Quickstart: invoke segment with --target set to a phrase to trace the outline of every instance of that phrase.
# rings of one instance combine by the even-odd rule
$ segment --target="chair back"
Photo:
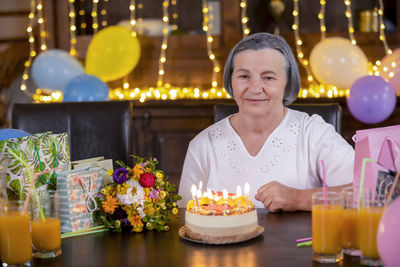
[[[49,131],[56,133],[68,132],[71,161],[100,156],[104,156],[106,159],[121,160],[130,165],[132,160],[130,156],[132,150],[131,125],[132,108],[130,101],[120,101],[116,102],[108,101],[102,102],[76,102],[60,103],[38,104],[14,104],[12,111],[12,127],[18,129],[26,131],[32,134]]]
[[[337,132],[341,134],[341,124],[342,110],[340,104],[336,103],[301,103],[297,104],[291,104],[288,108],[308,113],[310,116],[314,114],[318,114],[328,123],[332,124]],[[238,106],[235,104],[216,104],[214,108],[214,121],[216,122],[234,113],[238,112]]]

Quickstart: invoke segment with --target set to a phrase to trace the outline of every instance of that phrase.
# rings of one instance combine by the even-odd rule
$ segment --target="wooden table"
[[[281,213],[269,213],[263,209],[258,210],[259,225],[263,226],[265,230],[263,234],[251,240],[242,243],[227,245],[205,245],[183,240],[178,236],[178,231],[184,222],[184,210],[180,209],[181,218],[174,221],[170,224],[171,228],[169,232],[149,232],[132,234],[126,233],[111,233],[107,232],[66,239],[62,241],[62,256],[55,259],[45,260],[33,259],[33,266],[153,266],[169,266],[176,267],[181,266],[214,267],[244,266],[248,267],[263,266],[271,266],[276,267],[289,266],[293,267],[302,266],[320,266],[320,264],[312,261],[312,247],[296,248],[295,239],[311,236],[311,213],[307,212]],[[341,266],[360,266],[358,257],[345,257],[344,261],[337,265]],[[338,266],[326,264],[321,266]]]

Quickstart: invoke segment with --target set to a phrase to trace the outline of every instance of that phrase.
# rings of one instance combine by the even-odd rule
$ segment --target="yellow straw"
[[[97,226],[89,228],[83,229],[68,233],[61,234],[61,238],[66,238],[91,234],[108,231],[108,229],[103,225],[99,226]]]

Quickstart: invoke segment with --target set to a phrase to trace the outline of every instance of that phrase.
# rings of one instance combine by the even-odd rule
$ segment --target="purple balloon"
[[[379,255],[383,262],[386,267],[391,267],[400,266],[400,255],[399,251],[400,245],[400,197],[397,197],[388,207],[385,211],[382,216],[378,227],[377,238],[377,244]]]
[[[349,96],[347,98],[347,105],[352,115],[358,120],[364,123],[371,124],[382,122],[391,115],[395,107],[397,99],[396,98],[396,94],[391,84],[387,82],[380,76],[363,76],[355,81],[351,87]]]

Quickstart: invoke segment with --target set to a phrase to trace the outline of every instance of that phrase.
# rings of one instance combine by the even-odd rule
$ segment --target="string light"
[[[47,49],[46,40],[46,33],[44,24],[43,9],[43,5],[42,0],[38,0],[36,8],[37,9],[38,19],[40,39],[40,48],[43,52],[44,51]]]
[[[101,11],[100,12],[101,16],[102,14],[102,20],[101,25],[102,27],[106,27],[108,25],[107,18],[107,6],[108,0],[104,0],[103,3],[103,7]]]
[[[312,76],[308,61],[304,56],[304,54],[301,47],[303,43],[300,37],[299,32],[299,8],[298,1],[300,0],[293,0],[294,8],[292,13],[294,17],[294,25],[293,23],[292,28],[294,31],[295,39],[295,43],[297,55],[297,57],[299,61],[305,69],[307,73],[307,80],[311,83],[315,83],[314,77]]]
[[[177,21],[178,17],[177,8],[177,0],[171,0],[172,14],[172,20],[171,18],[172,24],[172,28],[173,30],[177,30],[178,28]]]
[[[320,22],[321,40],[324,40],[326,36],[325,16],[325,14],[326,0],[320,0],[320,3],[321,7],[320,11],[318,15]]]
[[[82,21],[81,25],[80,23],[80,27],[83,31],[86,29],[87,25],[85,22],[85,14],[86,14],[84,9],[83,8],[83,2],[86,0],[80,0],[79,5],[80,8],[79,9],[78,13],[80,17],[79,21]]]
[[[348,26],[349,38],[352,44],[355,45],[356,45],[356,41],[354,37],[354,31],[352,15],[351,8],[351,4],[350,0],[344,0],[344,2],[346,6],[345,16],[347,17],[348,21]]]
[[[137,20],[137,25],[138,23],[137,28],[138,30],[137,31],[139,35],[142,35],[143,33],[143,29],[142,25],[143,21],[142,15],[143,3],[142,3],[138,1],[137,7],[138,9],[137,16],[136,14]]]
[[[98,4],[99,0],[93,0],[92,3],[92,10],[91,14],[92,18],[92,24],[93,32],[94,34],[98,32],[99,25],[98,24]]]
[[[165,72],[164,69],[164,65],[166,62],[166,52],[168,45],[168,36],[169,32],[168,28],[169,18],[168,14],[169,0],[163,0],[162,6],[163,8],[163,19],[162,17],[163,23],[163,38],[161,47],[160,52],[159,63],[158,76],[157,87],[159,87],[163,86],[163,81]]]
[[[206,34],[207,52],[209,58],[213,64],[212,81],[211,85],[214,88],[218,86],[217,77],[218,79],[218,73],[220,72],[221,68],[217,60],[212,48],[213,38],[210,31],[211,31],[212,25],[212,24],[209,17],[209,10],[208,1],[206,0],[202,0],[203,23],[203,30]]]
[[[385,27],[383,19],[384,11],[383,1],[381,0],[379,0],[378,19],[379,17],[379,38],[383,44],[385,51],[386,55],[392,54],[392,50],[389,47],[386,40],[385,33],[384,31]]]
[[[75,0],[69,0],[69,14],[70,28],[69,26],[70,34],[70,53],[72,56],[76,56],[77,55],[76,46],[77,41],[76,34],[76,14],[74,4],[75,4]]]
[[[241,13],[241,22],[242,26],[243,38],[247,37],[248,36],[250,32],[250,28],[247,25],[249,19],[247,16],[247,0],[242,0],[240,1]]]
[[[137,36],[136,25],[136,1],[134,0],[130,0],[130,4],[129,8],[130,12],[130,22],[131,28],[133,31],[133,36]]]
[[[28,16],[28,25],[27,29],[29,46],[29,54],[28,58],[25,62],[24,65],[24,69],[22,77],[21,85],[20,86],[20,90],[26,92],[27,87],[26,82],[27,81],[29,77],[28,73],[34,57],[36,56],[35,47],[35,38],[33,34],[33,27],[34,23],[36,6],[36,2],[35,0],[31,0],[30,3],[30,12]]]

